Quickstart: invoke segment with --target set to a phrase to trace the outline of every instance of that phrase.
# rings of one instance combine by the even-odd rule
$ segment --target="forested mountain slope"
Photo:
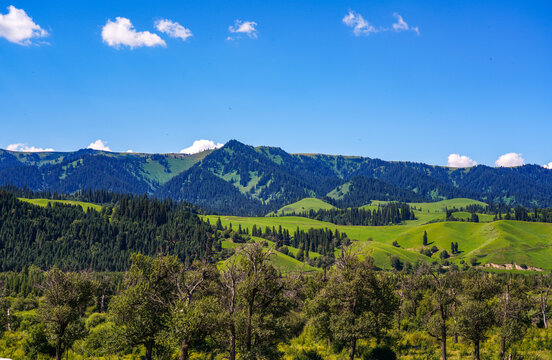
[[[136,194],[147,194],[159,197],[188,201],[201,206],[208,211],[240,215],[261,215],[307,197],[323,199],[338,207],[361,206],[372,200],[394,200],[412,202],[433,201],[461,197],[476,199],[490,203],[499,202],[529,206],[552,206],[552,171],[536,165],[528,165],[512,168],[496,168],[480,165],[466,170],[408,162],[392,162],[362,157],[313,154],[290,154],[279,148],[271,147],[254,147],[232,140],[222,148],[193,155],[169,154],[132,154],[82,150],[71,153],[21,153],[0,150],[0,185],[25,186],[32,190],[43,190],[71,193],[81,189],[99,189]]]
[[[56,152],[30,153],[15,152],[0,150],[0,185],[13,185],[37,191],[45,190],[53,192],[70,193],[83,189],[104,190],[123,193],[142,194],[151,194],[161,185],[180,173],[188,169],[211,152],[209,151],[194,155],[166,154],[116,153],[84,149],[75,152],[61,153]]]
[[[63,204],[62,202],[51,202],[44,206],[35,205],[30,201],[20,201],[14,194],[0,189],[0,271],[18,271],[32,265],[47,269],[55,265],[64,269],[76,270],[89,269],[97,271],[119,271],[128,269],[130,254],[137,252],[152,255],[160,253],[169,253],[175,255],[185,262],[190,263],[194,260],[207,258],[211,252],[213,243],[212,229],[191,211],[191,207],[186,204],[150,199],[144,196],[136,197],[128,195],[120,196],[118,201],[103,208],[92,205],[86,210],[80,205]]]

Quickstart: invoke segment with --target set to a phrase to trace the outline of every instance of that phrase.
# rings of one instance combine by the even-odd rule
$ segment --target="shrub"
[[[386,347],[377,347],[375,348],[370,350],[363,354],[362,359],[365,360],[397,360],[397,357],[394,351]]]
[[[289,254],[289,250],[286,246],[282,246],[278,248],[277,251],[283,254],[287,255]]]
[[[403,264],[398,256],[393,255],[393,256],[390,257],[390,265],[395,269],[400,272],[403,268]]]
[[[316,350],[302,350],[299,354],[294,357],[294,360],[323,360],[323,357],[319,354],[318,354]]]
[[[103,313],[93,313],[86,319],[85,324],[86,328],[89,330],[106,321],[107,317],[107,315]]]

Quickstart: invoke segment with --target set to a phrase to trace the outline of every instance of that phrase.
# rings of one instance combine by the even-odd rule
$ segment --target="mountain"
[[[471,168],[459,169],[408,162],[394,162],[355,156],[340,156],[316,154],[290,154],[277,147],[253,147],[231,140],[222,148],[192,155],[117,153],[89,150],[64,153],[25,153],[0,150],[0,185],[14,185],[31,189],[71,193],[81,189],[101,189],[189,201],[211,212],[240,215],[265,214],[302,199],[310,197],[319,198],[337,207],[361,206],[373,200],[390,200],[418,202],[464,197],[490,202],[503,202],[511,205],[540,206],[552,206],[552,171],[536,165],[528,165],[512,168],[495,168],[482,165]]]
[[[32,190],[45,190],[53,192],[70,193],[83,189],[104,189],[122,193],[141,194],[151,194],[170,179],[191,167],[210,153],[210,150],[196,155],[166,154],[115,153],[85,149],[74,152],[51,152],[31,153],[15,152],[0,150],[0,185],[13,185],[21,187],[27,187]]]

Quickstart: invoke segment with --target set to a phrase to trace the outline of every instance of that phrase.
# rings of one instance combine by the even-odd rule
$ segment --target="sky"
[[[71,151],[89,146],[119,151],[162,153],[217,147],[233,138],[247,144],[278,146],[289,152],[359,155],[388,160],[406,160],[440,165],[469,166],[477,164],[508,166],[532,163],[552,166],[552,2],[544,1],[258,1],[34,1],[0,1],[0,149]]]

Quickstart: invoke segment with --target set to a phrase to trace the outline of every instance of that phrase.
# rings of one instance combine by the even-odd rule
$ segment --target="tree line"
[[[407,220],[416,220],[414,213],[409,205],[405,203],[394,202],[378,205],[376,209],[367,209],[358,207],[342,209],[335,208],[331,209],[322,209],[299,212],[286,213],[285,216],[301,216],[320,221],[329,222],[338,225],[383,226],[393,224],[399,224]]]
[[[188,204],[157,200],[142,196],[125,195],[118,197],[118,202],[104,206],[100,212],[93,209],[85,211],[79,206],[67,205],[59,203],[49,203],[45,208],[21,201],[14,194],[0,189],[0,271],[20,270],[33,264],[44,269],[56,265],[61,268],[70,270],[91,269],[97,271],[122,271],[128,269],[131,252],[138,252],[148,255],[161,253],[174,254],[183,262],[190,263],[197,259],[203,259],[212,253],[213,229],[190,211]]]
[[[472,359],[479,360],[485,346],[492,347],[492,354],[499,359],[522,359],[521,345],[527,333],[541,329],[544,339],[550,338],[548,319],[552,281],[550,274],[523,276],[487,273],[474,269],[464,271],[418,263],[407,272],[379,271],[370,256],[362,260],[347,246],[328,271],[309,275],[298,273],[281,274],[272,263],[273,250],[258,244],[244,246],[219,269],[209,262],[197,261],[186,265],[173,255],[148,256],[132,254],[130,269],[120,276],[83,272],[65,272],[56,267],[46,272],[29,268],[26,275],[34,277],[34,293],[19,301],[12,285],[4,284],[0,308],[0,326],[7,336],[15,331],[27,334],[21,346],[26,358],[38,358],[45,355],[60,359],[64,353],[97,357],[115,355],[121,358],[140,353],[147,359],[189,358],[193,352],[210,358],[247,359],[280,359],[284,349],[293,359],[322,359],[321,347],[325,354],[341,354],[349,359],[395,359],[399,356],[414,355],[422,356],[419,344],[406,341],[413,334],[423,334],[432,340],[424,355],[432,358],[438,353],[443,360],[450,356],[449,343],[460,343],[470,348]],[[534,346],[543,351],[552,351],[552,342],[543,340]],[[299,348],[287,346],[300,336],[304,345]],[[497,340],[496,344],[484,341],[490,337]]]

